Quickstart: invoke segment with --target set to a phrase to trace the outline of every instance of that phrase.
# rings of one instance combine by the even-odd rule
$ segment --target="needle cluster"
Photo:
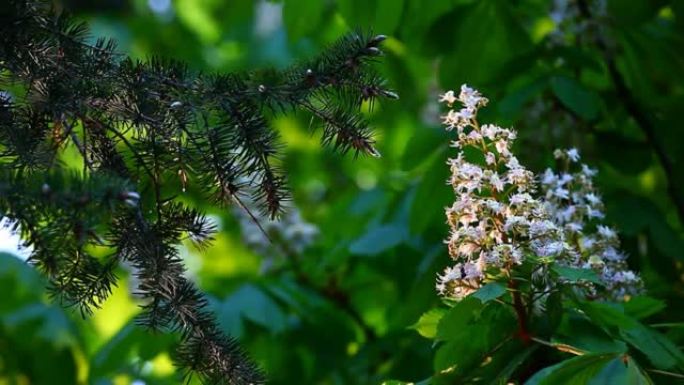
[[[56,13],[42,2],[30,0],[8,0],[0,10],[0,214],[9,218],[33,252],[29,260],[49,278],[51,292],[66,305],[76,306],[85,316],[106,299],[116,281],[116,267],[123,261],[135,267],[139,296],[144,302],[140,324],[153,330],[174,331],[181,336],[175,360],[187,375],[197,375],[206,384],[263,384],[264,376],[233,340],[220,331],[201,292],[186,277],[177,246],[187,237],[200,247],[208,246],[215,228],[203,213],[180,198],[189,189],[218,204],[231,204],[247,196],[267,215],[277,217],[289,195],[280,165],[278,133],[268,124],[273,116],[302,110],[322,124],[322,142],[341,151],[378,155],[368,124],[359,113],[362,103],[395,97],[371,66],[382,53],[379,46],[386,37],[349,34],[315,58],[281,71],[220,74],[196,74],[181,63],[155,58],[148,61],[134,61],[116,52],[115,42],[102,38],[91,44],[87,26],[64,14]],[[81,165],[74,168],[74,157]]]

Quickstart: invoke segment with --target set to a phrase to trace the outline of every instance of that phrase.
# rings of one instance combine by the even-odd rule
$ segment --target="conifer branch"
[[[352,33],[315,58],[282,71],[203,75],[192,73],[184,64],[155,58],[145,62],[134,61],[116,52],[115,42],[103,38],[90,45],[86,26],[36,0],[11,0],[0,9],[0,89],[12,90],[12,96],[0,91],[0,214],[15,221],[27,246],[34,248],[30,261],[50,278],[51,292],[66,305],[76,306],[86,316],[107,298],[116,282],[115,269],[122,260],[135,265],[143,311],[137,322],[150,329],[177,333],[181,336],[175,360],[186,376],[197,375],[205,384],[263,384],[265,375],[244,353],[235,340],[222,333],[207,306],[206,297],[187,279],[177,245],[187,237],[201,248],[210,244],[214,228],[202,213],[176,200],[189,185],[220,204],[239,202],[239,194],[246,194],[271,216],[279,214],[288,195],[284,174],[278,167],[280,150],[278,133],[268,123],[273,116],[300,110],[318,117],[324,125],[322,142],[340,150],[376,154],[368,125],[359,112],[362,102],[397,97],[371,67],[381,53],[378,47],[384,37]],[[84,173],[74,173],[61,155],[71,149],[82,158]],[[94,246],[108,250],[105,256],[91,255]]]

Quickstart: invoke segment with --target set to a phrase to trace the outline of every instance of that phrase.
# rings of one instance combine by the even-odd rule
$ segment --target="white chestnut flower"
[[[529,263],[542,264],[554,263],[576,268],[595,270],[603,282],[600,286],[587,283],[577,290],[586,290],[587,295],[609,299],[620,299],[639,292],[642,285],[639,277],[627,268],[625,255],[618,251],[619,240],[614,230],[595,221],[603,218],[603,204],[594,187],[592,179],[597,171],[583,164],[579,165],[580,171],[574,173],[569,167],[577,168],[581,156],[576,148],[554,150],[554,157],[568,168],[559,172],[549,169],[537,176],[522,165],[511,150],[517,135],[515,131],[490,124],[479,125],[476,113],[489,102],[476,89],[463,85],[458,96],[452,91],[445,92],[439,99],[450,107],[443,121],[448,131],[456,128],[456,138],[450,143],[458,154],[446,162],[451,172],[448,182],[455,192],[455,202],[444,211],[450,230],[446,241],[450,257],[455,262],[437,276],[436,289],[441,296],[459,300],[476,291],[490,280],[500,277],[509,277],[530,256],[535,256]],[[535,282],[542,282],[547,288],[557,284],[548,273],[548,267],[540,265],[534,271]],[[450,108],[459,101],[462,107]]]
[[[450,90],[440,96],[439,102],[445,102],[449,105],[447,106],[452,106],[454,102],[458,100],[456,96],[455,95],[454,91]]]

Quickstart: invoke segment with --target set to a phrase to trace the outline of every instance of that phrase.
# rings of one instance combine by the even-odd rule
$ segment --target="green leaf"
[[[622,0],[607,0],[607,10],[610,16],[618,23],[627,27],[634,28],[639,24],[653,18],[657,15],[659,9],[669,3],[665,0],[630,0],[628,4]]]
[[[382,34],[393,34],[398,26],[402,16],[404,5],[404,0],[377,0],[375,21],[373,27],[375,32]]]
[[[643,140],[626,137],[623,133],[619,132],[607,131],[609,132],[599,132],[595,133],[597,142],[602,143],[601,150],[602,156],[602,160],[608,163],[625,174],[637,175],[645,171],[652,166],[652,155],[649,147],[644,144]],[[637,212],[639,207],[634,207]]]
[[[638,296],[630,298],[630,300],[623,303],[623,306],[627,314],[637,319],[642,319],[658,313],[664,310],[666,307],[665,301],[646,296]]]
[[[649,231],[654,248],[664,255],[675,260],[683,260],[684,241],[681,236],[667,221],[664,212],[650,199],[631,194],[625,194],[621,193],[606,202],[608,215],[615,220],[622,233],[629,235],[641,234],[645,229]],[[666,266],[673,262],[666,259],[661,262],[655,264],[657,269],[667,274],[671,272]],[[657,261],[658,253],[650,253],[650,257],[653,261]],[[623,157],[627,154],[623,153]]]
[[[566,315],[554,335],[553,341],[569,345],[590,353],[614,353],[619,354],[626,353],[628,349],[627,344],[622,341],[616,340],[609,335],[600,327],[584,317],[579,311],[566,311]]]
[[[529,36],[518,21],[511,6],[511,1],[481,0],[466,6],[454,8],[451,12],[444,14],[431,29],[428,40],[447,41],[449,43],[442,45],[440,55],[447,51],[449,55],[444,60],[445,65],[440,66],[440,83],[446,88],[454,88],[464,83],[472,84],[477,87],[491,83],[510,62],[528,52],[531,47]],[[433,43],[429,41],[425,44]]]
[[[653,365],[660,369],[666,370],[674,368],[684,368],[684,353],[675,345],[663,335],[647,327],[625,314],[620,308],[608,304],[592,302],[581,302],[580,306],[587,316],[598,324],[609,330],[617,329],[618,335],[628,343],[639,350],[646,355]]]
[[[347,23],[347,25],[353,26],[357,28],[372,29],[376,16],[377,0],[341,0],[337,2],[339,11]]]
[[[75,328],[62,309],[56,305],[49,305],[39,302],[26,304],[22,307],[8,314],[2,314],[0,321],[0,327],[3,326],[15,333],[22,334],[28,332],[33,336],[48,341],[58,347],[70,346],[75,344]]]
[[[500,297],[501,296],[506,293],[506,287],[496,282],[492,282],[487,284],[479,289],[474,293],[471,296],[480,300],[483,304]]]
[[[588,90],[574,79],[564,76],[553,76],[550,81],[551,89],[561,102],[564,105],[573,112],[586,120],[593,120],[598,116],[600,100],[594,92]]]
[[[444,218],[444,206],[451,205],[450,201],[453,201],[453,189],[446,182],[449,174],[449,170],[445,163],[446,159],[445,151],[448,147],[437,141],[432,144],[437,147],[430,156],[432,159],[419,182],[413,205],[410,211],[410,216],[409,226],[412,234],[423,234],[428,227],[433,224],[443,224],[443,219],[437,218]],[[430,142],[436,137],[428,134]],[[446,139],[443,135],[435,138]]]
[[[500,384],[504,384],[508,383],[512,376],[515,372],[539,347],[538,345],[534,345],[524,348],[516,354],[510,359],[508,361],[507,365],[500,370],[497,374],[493,383]]]
[[[136,358],[144,361],[152,359],[160,353],[165,351],[171,347],[176,338],[172,335],[152,334],[137,325],[132,320],[123,327],[97,351],[92,360],[89,374],[95,378],[109,378],[118,371],[130,365]]]
[[[617,384],[632,385],[648,385],[653,383],[646,373],[638,365],[633,359],[632,357],[624,355],[625,356],[618,357],[609,362],[592,380],[589,385]]]
[[[428,379],[421,381],[417,383],[413,382],[405,382],[397,380],[393,380],[385,381],[381,384],[384,385],[428,385],[430,384],[430,380],[428,377]]]
[[[649,379],[632,359],[632,357],[612,354],[588,354],[566,360],[538,372],[525,383],[525,385],[597,385],[610,384],[633,385],[645,385],[653,383]]]
[[[684,355],[678,347],[663,335],[638,323],[634,327],[627,329],[621,329],[620,334],[627,342],[644,353],[654,366],[664,370],[675,368],[684,369]]]
[[[514,315],[508,306],[493,302],[483,305],[478,299],[467,297],[450,310],[440,321],[438,325],[438,339],[447,340],[437,351],[434,361],[434,371],[439,372],[446,370],[453,371],[457,374],[464,374],[478,367],[486,360],[489,353],[493,348],[509,337],[517,327]]]
[[[512,336],[507,336],[510,338],[498,342],[494,349],[484,352],[483,360],[478,366],[468,370],[460,377],[457,372],[455,377],[451,377],[447,373],[439,379],[447,380],[439,382],[440,385],[457,384],[492,384],[501,385],[508,384],[514,381],[521,376],[516,374],[520,368],[526,366],[525,363],[532,363],[536,359],[532,355],[542,347],[542,345],[536,344],[528,345],[519,339]]]
[[[40,302],[41,296],[41,291],[34,289],[37,287],[42,287],[45,283],[35,269],[34,269],[25,262],[13,255],[5,252],[0,252],[0,290],[5,293],[13,293],[0,301],[0,314],[14,310],[33,302]]]
[[[286,0],[283,6],[283,20],[287,29],[289,39],[295,41],[300,39],[316,29],[319,26],[325,5],[325,1],[313,0]]]
[[[379,254],[402,243],[406,238],[406,230],[404,226],[397,224],[388,224],[376,227],[366,232],[362,236],[351,243],[349,250],[352,254],[361,255],[367,255],[371,256]]]
[[[393,34],[401,19],[403,14],[404,4],[404,0],[341,0],[337,2],[340,12],[349,26],[356,28],[361,28],[381,34],[389,35]],[[325,3],[322,0],[318,2]]]
[[[560,277],[565,279],[571,282],[586,281],[593,282],[591,283],[601,284],[601,281],[599,277],[596,272],[590,269],[576,268],[558,265],[554,263],[552,270],[557,273]]]
[[[484,307],[481,301],[469,296],[460,301],[445,314],[438,323],[436,336],[438,340],[446,340],[457,339],[462,336],[468,325],[474,318],[478,316]]]
[[[446,313],[446,309],[442,308],[433,308],[423,314],[420,318],[414,325],[410,326],[410,328],[415,330],[423,337],[432,339],[436,336],[437,332],[437,328],[438,324],[441,319]]]
[[[262,326],[273,333],[279,333],[285,329],[287,322],[286,317],[281,308],[273,299],[257,286],[248,284],[242,286],[221,303],[215,304],[218,308],[219,317],[219,321],[221,325],[230,335],[240,337],[244,331],[244,325],[243,320],[246,319]]]
[[[554,291],[547,296],[546,303],[546,310],[547,318],[546,316],[547,326],[550,333],[554,332],[558,327],[562,321],[564,311],[563,306],[563,302],[562,293],[559,291]]]
[[[539,78],[541,79],[536,79],[509,92],[501,99],[496,103],[496,107],[501,115],[505,117],[513,117],[519,114],[522,114],[527,110],[523,107],[540,94],[546,89],[546,84],[547,82],[545,78]]]
[[[218,22],[216,13],[214,11],[214,5],[212,1],[204,0],[179,0],[174,4],[177,10],[177,14],[180,20],[187,28],[196,33],[201,40],[206,44],[211,43],[215,43],[220,39],[222,31]]]

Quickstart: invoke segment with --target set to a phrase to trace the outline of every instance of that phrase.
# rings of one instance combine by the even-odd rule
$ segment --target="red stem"
[[[527,315],[523,301],[519,290],[517,290],[518,285],[516,281],[511,279],[508,284],[509,289],[511,289],[513,300],[513,307],[515,311],[517,316],[519,329],[518,332],[518,336],[527,346],[531,341],[531,336],[528,329],[527,320]]]

